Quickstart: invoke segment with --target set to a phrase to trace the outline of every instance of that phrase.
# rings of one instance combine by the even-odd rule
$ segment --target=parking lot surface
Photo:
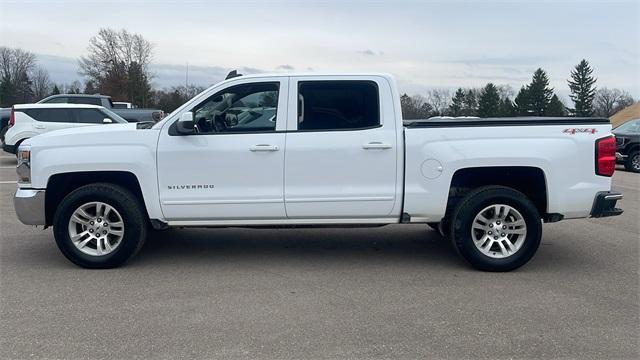
[[[172,230],[152,234],[140,254],[124,267],[111,270],[84,270],[67,261],[56,248],[51,231],[24,226],[16,218],[11,200],[15,189],[15,159],[5,154],[0,156],[0,359],[46,358],[144,358],[252,358],[264,359],[481,358],[575,358],[579,359],[638,358],[639,308],[640,175],[618,171],[614,177],[614,189],[624,193],[622,217],[566,221],[545,225],[542,244],[532,262],[511,273],[484,273],[470,269],[438,234],[423,225],[403,225],[358,229],[206,229]]]

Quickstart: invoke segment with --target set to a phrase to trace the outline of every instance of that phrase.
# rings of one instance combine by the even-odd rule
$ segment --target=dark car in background
[[[614,129],[612,131],[616,138],[616,156],[617,162],[624,165],[626,170],[638,173],[640,170],[640,119],[636,119],[625,122]]]

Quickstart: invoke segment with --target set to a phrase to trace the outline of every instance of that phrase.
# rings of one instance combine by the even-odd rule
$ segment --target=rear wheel
[[[100,183],[83,186],[72,192],[63,199],[59,206],[54,218],[54,235],[58,246],[62,253],[71,261],[80,266],[88,268],[111,268],[116,267],[124,263],[137,253],[144,243],[147,227],[146,217],[143,207],[133,194],[121,186]]]
[[[452,241],[459,254],[475,268],[486,271],[508,271],[518,268],[530,260],[539,247],[541,236],[541,221],[540,216],[534,204],[523,194],[511,188],[499,186],[488,186],[472,191],[459,203],[454,212],[451,228]]]
[[[636,172],[636,173],[640,172],[640,152],[638,151],[632,151],[629,155],[625,163],[625,168],[627,171]]]

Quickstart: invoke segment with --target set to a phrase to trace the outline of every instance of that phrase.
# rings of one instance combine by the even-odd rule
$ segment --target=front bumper
[[[3,150],[8,153],[15,154],[16,154],[17,149],[15,145],[13,145],[3,144],[2,147]]]
[[[623,210],[615,207],[617,201],[622,199],[623,195],[620,193],[607,191],[597,193],[594,202],[590,215],[592,217],[598,218],[601,217],[616,216],[622,214]]]
[[[23,224],[30,225],[46,225],[45,210],[45,190],[29,189],[18,189],[15,194],[14,199],[14,206],[17,217]]]

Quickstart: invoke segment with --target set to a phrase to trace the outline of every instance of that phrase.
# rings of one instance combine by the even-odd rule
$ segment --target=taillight
[[[11,109],[8,125],[10,127],[14,126],[15,122],[15,111],[13,105]]]
[[[614,136],[608,136],[610,137],[603,138],[596,140],[595,145],[595,171],[597,175],[610,177],[614,174],[616,161],[615,153],[616,149],[616,141]]]

